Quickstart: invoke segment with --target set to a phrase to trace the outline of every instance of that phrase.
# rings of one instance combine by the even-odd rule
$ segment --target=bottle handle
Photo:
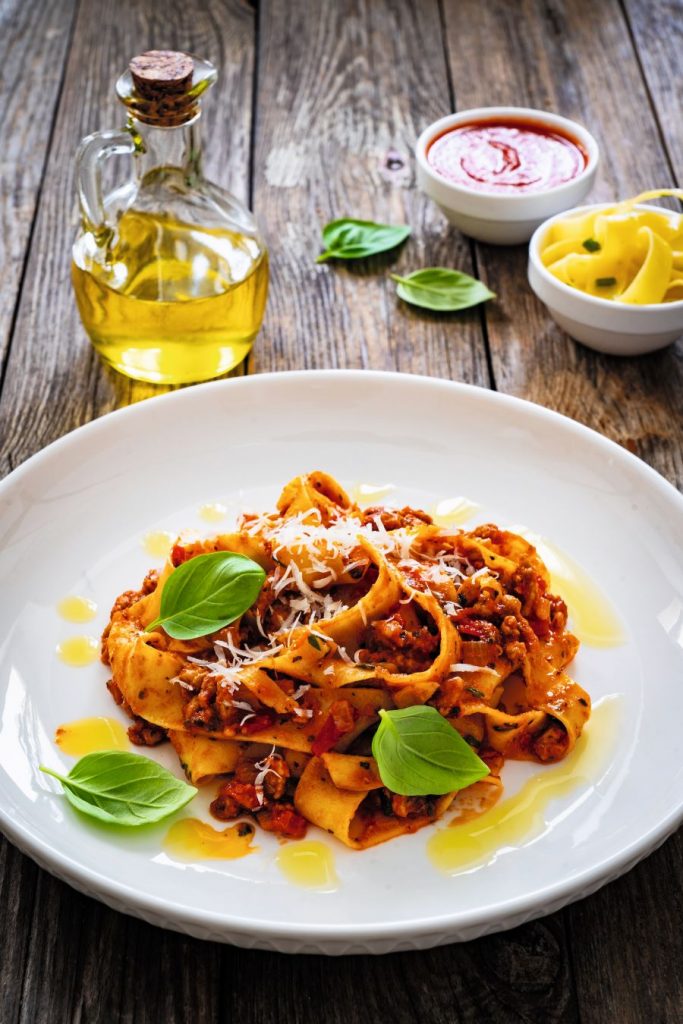
[[[132,155],[136,150],[136,144],[131,134],[124,130],[107,130],[89,135],[82,140],[76,154],[76,180],[81,213],[85,229],[94,235],[98,245],[103,245],[113,232],[113,226],[107,222],[102,192],[102,165],[105,160],[114,155]]]

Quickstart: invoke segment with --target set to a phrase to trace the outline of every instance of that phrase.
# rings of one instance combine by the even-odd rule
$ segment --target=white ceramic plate
[[[528,403],[464,385],[395,374],[332,371],[249,377],[190,388],[116,412],[69,435],[29,460],[0,485],[0,794],[2,828],[9,838],[47,870],[121,911],[201,937],[279,950],[336,953],[420,948],[479,936],[549,913],[620,875],[664,840],[681,820],[681,679],[683,675],[683,499],[665,481],[629,453],[573,422]],[[67,770],[72,761],[52,743],[56,726],[85,715],[118,715],[103,685],[108,673],[100,664],[73,670],[58,661],[54,647],[73,632],[100,632],[113,597],[139,581],[151,562],[140,543],[147,530],[211,529],[197,515],[200,504],[219,501],[267,507],[290,476],[322,467],[346,483],[396,484],[387,501],[431,506],[437,500],[462,494],[482,507],[476,519],[527,527],[548,538],[588,569],[613,603],[625,627],[627,642],[607,650],[582,647],[572,671],[598,704],[608,702],[613,728],[593,736],[602,753],[568,791],[550,800],[534,833],[491,854],[478,866],[453,876],[439,872],[426,855],[431,828],[361,853],[348,851],[331,839],[339,882],[336,891],[301,890],[287,881],[276,864],[277,840],[258,832],[258,852],[239,860],[183,864],[170,858],[161,847],[167,823],[135,835],[108,832],[75,817],[55,783],[36,770],[41,761]],[[86,594],[99,604],[98,619],[84,628],[60,620],[55,605],[69,593]],[[510,795],[530,773],[557,769],[508,764],[503,779]],[[178,770],[174,756],[163,750],[152,754]]]

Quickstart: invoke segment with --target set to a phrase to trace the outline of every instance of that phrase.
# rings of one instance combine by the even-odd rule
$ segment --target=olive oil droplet
[[[395,485],[390,483],[382,485],[367,483],[360,483],[350,489],[350,499],[361,507],[378,503],[396,489]]]
[[[102,750],[129,749],[129,742],[125,728],[116,720],[104,717],[93,717],[78,720],[60,725],[57,729],[55,735],[55,743],[67,754],[77,757]]]
[[[92,663],[97,659],[99,651],[98,641],[94,637],[82,635],[71,637],[58,644],[56,649],[59,657],[64,663],[72,667],[84,667]]]
[[[61,600],[57,606],[57,610],[60,616],[69,622],[78,623],[84,623],[93,619],[96,615],[97,611],[97,607],[96,603],[88,598],[73,595],[69,595]]]
[[[199,509],[199,516],[205,521],[210,523],[222,521],[227,516],[227,508],[222,504],[217,502],[215,503],[209,503],[202,505]]]
[[[253,827],[240,822],[223,830],[217,830],[208,824],[195,818],[183,818],[171,826],[164,840],[164,848],[173,858],[184,861],[192,861],[198,859],[238,859],[259,849],[251,845],[254,835]]]
[[[431,514],[435,524],[445,528],[462,525],[470,519],[479,510],[480,506],[464,497],[460,497],[445,499],[437,503]]]
[[[146,533],[142,541],[145,552],[152,557],[159,558],[166,558],[170,551],[174,540],[174,535],[166,531],[155,531]]]
[[[276,863],[285,877],[290,881],[300,886],[322,890],[327,892],[336,890],[340,884],[335,870],[333,850],[321,842],[308,840],[285,845],[276,857]]]

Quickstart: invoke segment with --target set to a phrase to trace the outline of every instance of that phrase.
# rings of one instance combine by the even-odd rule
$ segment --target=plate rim
[[[450,937],[441,941],[460,941],[476,935],[503,929],[547,914],[594,891],[623,874],[665,841],[683,823],[683,795],[679,805],[646,833],[590,867],[550,885],[486,907],[399,922],[343,923],[332,924],[257,920],[173,903],[172,898],[152,895],[75,861],[71,856],[49,846],[24,823],[14,819],[0,804],[0,829],[9,840],[42,867],[89,895],[99,896],[111,907],[142,917],[147,912],[158,922],[196,935],[202,928],[211,930],[211,938],[234,942],[241,936],[255,939],[268,946],[270,939],[304,943],[346,941],[367,952],[365,945],[394,939],[396,944],[440,932]],[[349,369],[278,371],[221,379],[151,397],[154,402],[182,404],[188,395],[228,389],[257,387],[261,383],[307,383],[313,378],[323,382],[342,377],[383,385],[408,382],[453,393],[475,394],[484,403],[517,409],[540,420],[554,422],[617,457],[672,502],[683,518],[683,495],[656,470],[611,439],[565,415],[531,401],[477,385],[435,377],[388,371]],[[106,432],[121,417],[136,419],[150,404],[146,400],[111,411],[70,431],[26,459],[0,482],[0,500],[49,459],[84,438]]]

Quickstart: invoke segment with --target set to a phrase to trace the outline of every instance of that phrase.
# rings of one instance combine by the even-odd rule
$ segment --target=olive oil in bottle
[[[251,214],[237,199],[202,177],[198,125],[198,95],[216,79],[213,66],[183,54],[154,51],[132,61],[130,70],[118,81],[117,92],[131,113],[126,131],[97,133],[82,142],[78,160],[79,187],[83,224],[73,247],[72,278],[81,319],[97,351],[114,368],[131,377],[157,383],[180,383],[211,379],[237,366],[248,353],[262,321],[268,286],[268,256]],[[135,171],[135,179],[101,199],[100,165],[103,158],[116,153],[131,154]]]

